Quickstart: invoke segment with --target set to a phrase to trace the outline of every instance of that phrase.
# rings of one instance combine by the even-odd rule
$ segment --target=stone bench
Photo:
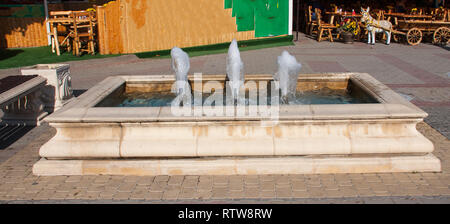
[[[39,64],[31,66],[25,67],[21,69],[22,75],[13,76],[9,76],[0,80],[0,105],[3,112],[3,117],[0,112],[1,123],[6,124],[15,124],[38,125],[40,120],[48,114],[53,112],[61,108],[65,104],[71,100],[73,96],[70,73],[68,64]]]
[[[15,124],[38,125],[40,124],[40,120],[48,114],[44,109],[44,104],[41,98],[42,94],[41,90],[46,84],[46,78],[36,75],[20,75],[16,76],[9,76],[0,80],[0,107],[3,111],[3,115],[1,118],[1,123],[6,124]]]

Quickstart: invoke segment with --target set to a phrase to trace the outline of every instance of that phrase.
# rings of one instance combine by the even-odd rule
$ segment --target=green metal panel
[[[6,17],[25,18],[40,18],[45,17],[44,10],[44,6],[41,4],[37,4],[35,5],[0,5],[1,10],[2,12],[0,15],[0,17]]]
[[[227,9],[232,8],[232,4],[233,0],[224,0],[224,5],[225,9]]]
[[[265,4],[258,7],[255,14],[255,36],[257,37],[276,36],[281,35],[288,34],[289,20],[289,4],[288,0],[264,0]]]
[[[239,31],[246,31],[255,30],[255,36],[258,37],[274,36],[288,34],[289,18],[289,0],[225,0],[225,8],[230,7],[231,3],[232,11],[232,16],[236,17],[237,29]]]
[[[258,0],[238,0],[240,1],[233,0],[233,12],[235,13],[237,26],[237,30],[240,31],[250,31],[256,29],[254,28],[255,16],[255,4]]]

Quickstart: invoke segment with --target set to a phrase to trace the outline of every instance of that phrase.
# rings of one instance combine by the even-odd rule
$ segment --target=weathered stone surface
[[[196,108],[192,108],[193,115],[184,117],[172,115],[169,107],[137,108],[106,108],[93,107],[99,102],[118,88],[126,88],[128,82],[134,88],[144,88],[146,83],[173,82],[169,76],[125,76],[109,77],[61,110],[46,119],[58,130],[56,136],[40,148],[40,156],[49,159],[81,159],[90,158],[105,159],[101,167],[89,162],[92,174],[104,172],[102,166],[115,167],[115,160],[105,160],[113,158],[140,158],[149,160],[128,160],[119,166],[127,166],[138,175],[154,175],[154,166],[158,166],[158,172],[179,175],[198,172],[198,165],[207,167],[212,166],[217,168],[210,172],[205,167],[205,174],[264,173],[269,172],[259,168],[254,171],[253,163],[264,165],[264,161],[278,161],[270,166],[279,173],[285,173],[289,170],[294,173],[311,173],[352,172],[375,172],[388,170],[395,171],[397,167],[392,167],[390,158],[396,158],[402,154],[418,153],[422,155],[434,151],[434,145],[415,129],[416,124],[428,115],[376,80],[366,73],[332,73],[328,74],[306,74],[301,76],[298,82],[341,82],[350,80],[378,100],[381,103],[369,104],[325,105],[281,105],[278,120],[267,123],[263,117],[253,116],[247,117],[236,114],[230,117],[220,116],[213,120],[202,113],[195,115]],[[366,167],[347,169],[347,162],[338,163],[327,166],[323,159],[317,164],[312,164],[310,160],[302,160],[302,164],[297,164],[292,156],[307,155],[367,155],[368,161],[378,155],[387,154],[385,160],[375,160]],[[154,160],[163,157],[205,157],[208,156],[237,156],[250,157],[243,160],[237,158],[212,160],[211,164],[204,160],[188,160],[192,165],[184,164],[184,160]],[[272,75],[248,75],[248,80],[270,80]],[[224,75],[205,75],[203,79],[223,81]],[[132,163],[152,164],[150,170],[136,168]],[[419,168],[419,170],[440,170],[434,158],[432,168]],[[286,156],[285,161],[288,166],[271,156]],[[357,157],[347,157],[345,161],[358,163]],[[424,158],[420,155],[416,157],[409,155],[413,162]],[[260,160],[251,156],[270,156]],[[121,169],[114,169],[113,173],[121,173]],[[393,162],[402,164],[407,162],[397,160]],[[150,90],[163,87],[149,86]],[[408,166],[402,166],[401,170],[406,171]],[[384,169],[376,167],[390,166]]]

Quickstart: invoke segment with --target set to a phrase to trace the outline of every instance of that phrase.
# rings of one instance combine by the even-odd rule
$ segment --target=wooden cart
[[[425,35],[432,35],[434,45],[435,44],[440,44],[444,45],[450,43],[450,22],[444,21],[434,21],[412,20],[407,20],[401,21],[401,19],[393,32],[393,39],[398,42],[399,38],[399,35],[405,35],[407,43],[411,45],[418,45],[422,40]]]

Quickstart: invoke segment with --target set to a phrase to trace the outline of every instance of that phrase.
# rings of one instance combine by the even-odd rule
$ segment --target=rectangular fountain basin
[[[301,93],[319,93],[323,90],[334,93],[340,93],[346,100],[312,102],[308,104],[267,105],[268,110],[274,109],[276,116],[266,116],[254,105],[244,106],[244,115],[232,106],[219,107],[225,112],[211,117],[198,106],[190,107],[190,113],[184,116],[174,116],[168,101],[154,103],[151,99],[169,95],[174,79],[173,75],[145,76],[117,76],[107,78],[61,109],[46,118],[48,124],[57,130],[56,135],[40,149],[39,153],[42,158],[34,167],[34,173],[38,175],[126,174],[139,175],[178,174],[229,174],[310,173],[376,172],[440,171],[440,161],[430,153],[434,150],[433,143],[416,130],[416,124],[424,119],[427,114],[366,73],[333,73],[329,74],[300,74],[296,90]],[[226,75],[202,75],[202,82],[190,75],[189,81],[194,90],[202,92],[199,86],[205,89],[208,81],[215,81],[215,90],[225,87]],[[272,80],[272,74],[246,75],[246,83],[255,82],[257,88],[270,90],[270,84],[263,84]],[[129,96],[141,96],[145,103],[124,103]]]

